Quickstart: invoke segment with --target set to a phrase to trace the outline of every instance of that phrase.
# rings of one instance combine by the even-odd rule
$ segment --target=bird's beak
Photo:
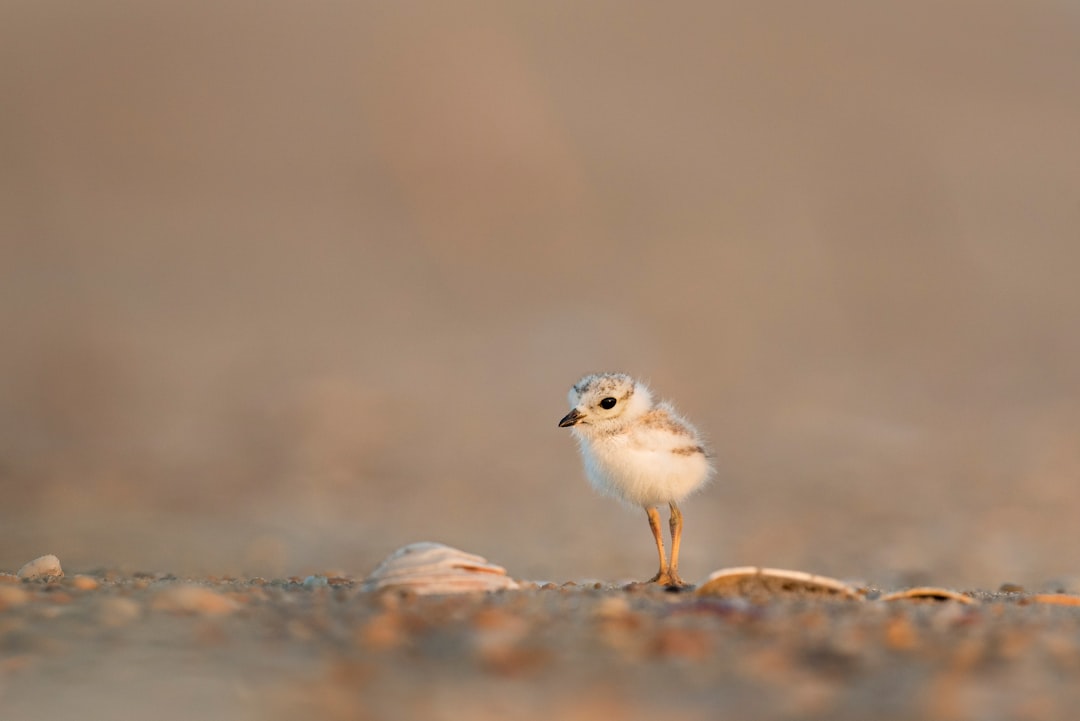
[[[585,415],[575,408],[571,411],[559,421],[559,427],[568,427],[573,426],[579,422]]]

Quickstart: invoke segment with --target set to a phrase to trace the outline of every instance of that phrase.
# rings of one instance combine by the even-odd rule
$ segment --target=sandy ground
[[[683,596],[628,594],[632,621],[598,621],[624,591],[576,589],[465,601],[406,601],[396,611],[360,595],[354,584],[395,548],[421,539],[444,542],[496,560],[520,579],[613,583],[652,575],[654,554],[643,514],[592,494],[560,419],[568,387],[585,372],[619,369],[645,378],[705,432],[720,468],[716,482],[686,503],[682,575],[699,581],[716,568],[747,565],[793,568],[893,589],[917,585],[1080,593],[1080,332],[1080,85],[1080,9],[1062,0],[683,2],[311,2],[171,1],[0,2],[0,570],[55,552],[70,577],[0,611],[0,719],[139,716],[262,718],[307,703],[329,715],[386,717],[397,703],[419,719],[465,707],[479,716],[513,706],[541,713],[652,715],[672,705],[690,716],[728,705],[745,717],[816,708],[822,717],[1053,717],[1074,698],[1074,611],[995,601],[972,611],[945,606],[905,611],[781,603],[760,609],[697,608]],[[225,617],[179,616],[149,606],[170,573],[236,596],[241,608]],[[219,579],[302,579],[317,573],[351,580],[332,591]],[[77,570],[104,579],[97,569],[116,569],[97,591],[69,587]]]
[[[687,505],[686,568],[695,576],[740,563],[803,568],[836,576],[982,587],[1070,578],[1080,570],[1080,547],[1072,543],[1080,466],[1080,288],[1077,284],[1080,168],[1080,18],[1069,2],[848,3],[693,3],[626,11],[619,3],[432,3],[406,7],[268,2],[257,24],[242,3],[5,3],[0,33],[0,533],[0,567],[53,551],[75,567],[277,577],[333,567],[360,576],[395,547],[431,539],[493,555],[528,578],[633,578],[647,572],[649,541],[640,512],[623,513],[587,489],[570,438],[558,427],[567,388],[585,372],[621,369],[646,378],[705,432],[719,460],[718,482]]]
[[[100,572],[54,581],[0,584],[0,708],[10,721],[59,718],[346,719],[626,718],[644,719],[663,714],[681,718],[978,719],[1067,719],[1080,697],[1080,595],[1052,596],[1047,604],[1018,588],[1009,593],[973,593],[972,605],[949,601],[827,600],[806,596],[749,599],[668,592],[656,587],[572,583],[477,595],[425,596],[361,592],[355,579],[194,579]]]

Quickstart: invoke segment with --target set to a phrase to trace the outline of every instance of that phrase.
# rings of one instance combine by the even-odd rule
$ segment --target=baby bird
[[[659,556],[660,568],[650,582],[671,586],[686,585],[677,573],[682,526],[682,515],[677,504],[705,484],[714,471],[699,433],[666,402],[654,403],[651,392],[645,384],[621,373],[604,373],[584,376],[569,391],[570,412],[558,422],[560,427],[570,427],[578,442],[588,480],[597,491],[645,509]],[[670,564],[666,556],[657,505],[669,504],[672,551]]]

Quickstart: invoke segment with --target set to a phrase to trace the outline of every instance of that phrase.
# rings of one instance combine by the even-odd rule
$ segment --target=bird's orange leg
[[[657,548],[660,563],[660,567],[658,573],[648,582],[666,585],[670,585],[672,580],[669,571],[664,545],[659,512],[656,507],[647,507],[646,512],[648,516],[649,524],[653,534]]]
[[[681,539],[683,520],[682,512],[674,502],[670,502],[670,519],[669,523],[670,527],[672,542],[672,547],[671,560],[669,568],[670,585],[681,586],[686,585],[678,573],[678,563]]]

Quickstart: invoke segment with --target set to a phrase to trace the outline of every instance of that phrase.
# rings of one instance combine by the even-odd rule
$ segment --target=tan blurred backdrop
[[[3,2],[0,42],[0,570],[51,551],[76,570],[108,567],[188,573],[300,574],[332,569],[360,575],[398,544],[438,539],[493,558],[521,577],[552,580],[647,577],[655,560],[643,514],[595,497],[584,482],[571,438],[557,426],[568,386],[584,372],[617,368],[645,376],[709,434],[722,468],[718,482],[686,505],[685,575],[695,580],[724,565],[769,564],[879,582],[923,581],[982,587],[1080,577],[1080,287],[1080,5],[1065,1],[580,3],[166,2]]]

